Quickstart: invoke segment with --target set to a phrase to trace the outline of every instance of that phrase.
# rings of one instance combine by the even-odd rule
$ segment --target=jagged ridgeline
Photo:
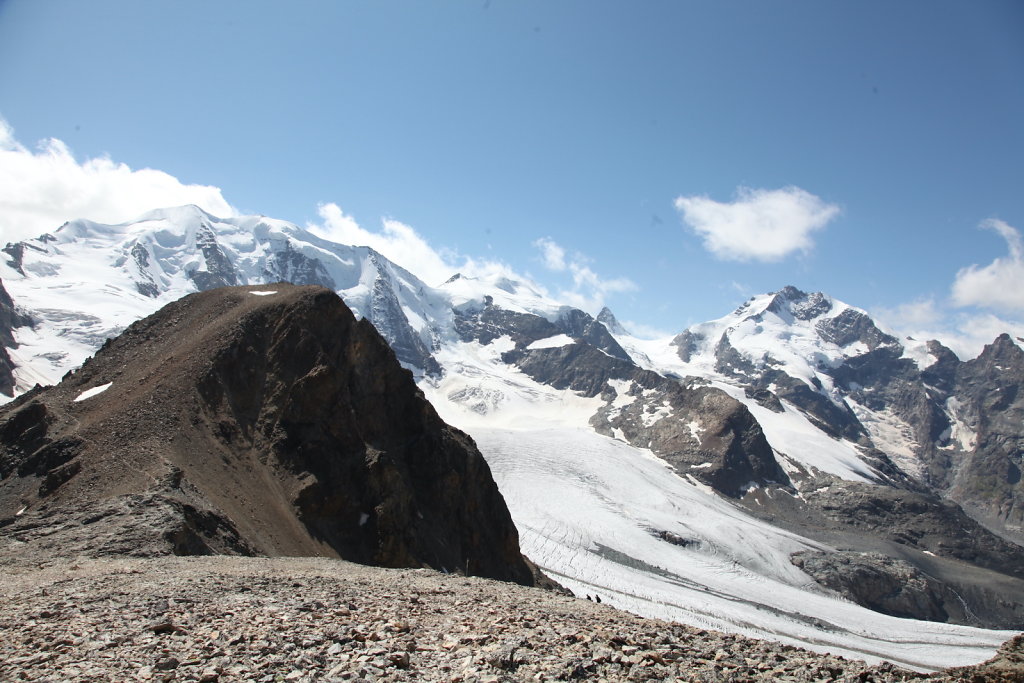
[[[0,535],[23,548],[58,554],[211,554],[330,556],[390,567],[429,567],[530,584],[533,577],[519,550],[517,531],[484,459],[467,435],[443,423],[371,323],[356,319],[335,293],[320,287],[281,285],[225,288],[190,295],[135,323],[54,387],[32,390],[0,410]]]

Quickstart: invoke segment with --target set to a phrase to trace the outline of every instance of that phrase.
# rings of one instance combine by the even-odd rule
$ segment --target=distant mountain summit
[[[236,554],[330,556],[389,567],[428,567],[527,583],[533,578],[519,551],[517,532],[487,465],[469,437],[442,422],[372,325],[356,319],[336,294],[318,286],[298,287],[282,283],[269,287],[223,288],[188,296],[135,323],[55,387],[33,390],[0,410],[0,536],[64,554]]]
[[[820,293],[805,293],[791,286],[777,292],[753,298],[727,317],[691,327],[671,340],[678,360],[670,359],[661,367],[678,373],[704,376],[744,389],[745,399],[779,414],[784,402],[802,413],[816,429],[847,445],[863,464],[839,456],[817,462],[824,470],[848,479],[862,478],[912,489],[916,484],[952,497],[985,521],[1023,539],[1024,493],[1018,472],[1024,445],[1024,351],[1005,333],[984,349],[978,358],[963,362],[938,342],[901,341],[880,328],[867,313]]]

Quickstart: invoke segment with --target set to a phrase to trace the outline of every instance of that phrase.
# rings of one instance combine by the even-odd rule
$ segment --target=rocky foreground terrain
[[[994,661],[978,667],[929,675],[814,653],[787,646],[637,617],[594,602],[540,589],[419,569],[379,569],[327,558],[178,557],[81,559],[34,562],[16,561],[17,547],[6,546],[0,564],[0,602],[0,680],[77,681],[413,681],[673,680],[872,681],[935,680],[1010,681],[1024,679],[1024,638],[1009,642]]]

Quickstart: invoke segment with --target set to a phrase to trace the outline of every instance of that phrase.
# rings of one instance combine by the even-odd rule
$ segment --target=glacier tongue
[[[615,606],[644,615],[774,640],[871,661],[888,660],[925,671],[987,659],[1011,633],[887,617],[816,590],[807,577],[789,562],[789,553],[818,545],[753,518],[720,497],[680,479],[654,456],[588,430],[565,428],[518,430],[477,428],[471,432],[488,461],[519,528],[523,552],[579,596],[590,595]]]

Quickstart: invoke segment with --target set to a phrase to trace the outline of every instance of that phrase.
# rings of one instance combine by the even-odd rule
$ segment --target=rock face
[[[852,601],[879,612],[903,618],[925,618],[931,621],[965,623],[978,622],[973,612],[983,607],[989,624],[1011,629],[1024,621],[1024,605],[1006,600],[996,586],[974,586],[950,585],[939,580],[909,562],[875,552],[853,552],[817,553],[808,551],[794,555],[793,562],[822,585]]]
[[[517,532],[485,462],[468,436],[442,423],[370,322],[356,320],[337,295],[323,288],[283,285],[219,289],[191,295],[132,325],[57,386],[27,393],[0,411],[0,533],[39,547],[58,544],[92,555],[121,549],[129,554],[201,554],[324,555],[391,567],[428,567],[527,583],[533,578],[519,551]]]
[[[978,358],[963,363],[956,369],[954,394],[957,416],[974,434],[974,448],[967,453],[951,481],[950,496],[985,519],[999,520],[1018,532],[1024,525],[1024,486],[1021,482],[1021,470],[1024,457],[1024,351],[1004,333],[985,348]]]
[[[824,587],[870,609],[896,616],[1002,629],[1024,628],[1024,549],[990,532],[965,514],[959,506],[930,494],[862,483],[819,480],[819,486],[803,486],[800,498],[770,489],[753,490],[743,500],[747,507],[778,525],[842,550],[800,554],[793,562]]]
[[[0,393],[9,396],[14,396],[15,380],[13,373],[14,365],[8,352],[8,348],[16,348],[17,344],[13,335],[13,330],[18,327],[31,325],[31,319],[17,311],[11,298],[0,280]]]

